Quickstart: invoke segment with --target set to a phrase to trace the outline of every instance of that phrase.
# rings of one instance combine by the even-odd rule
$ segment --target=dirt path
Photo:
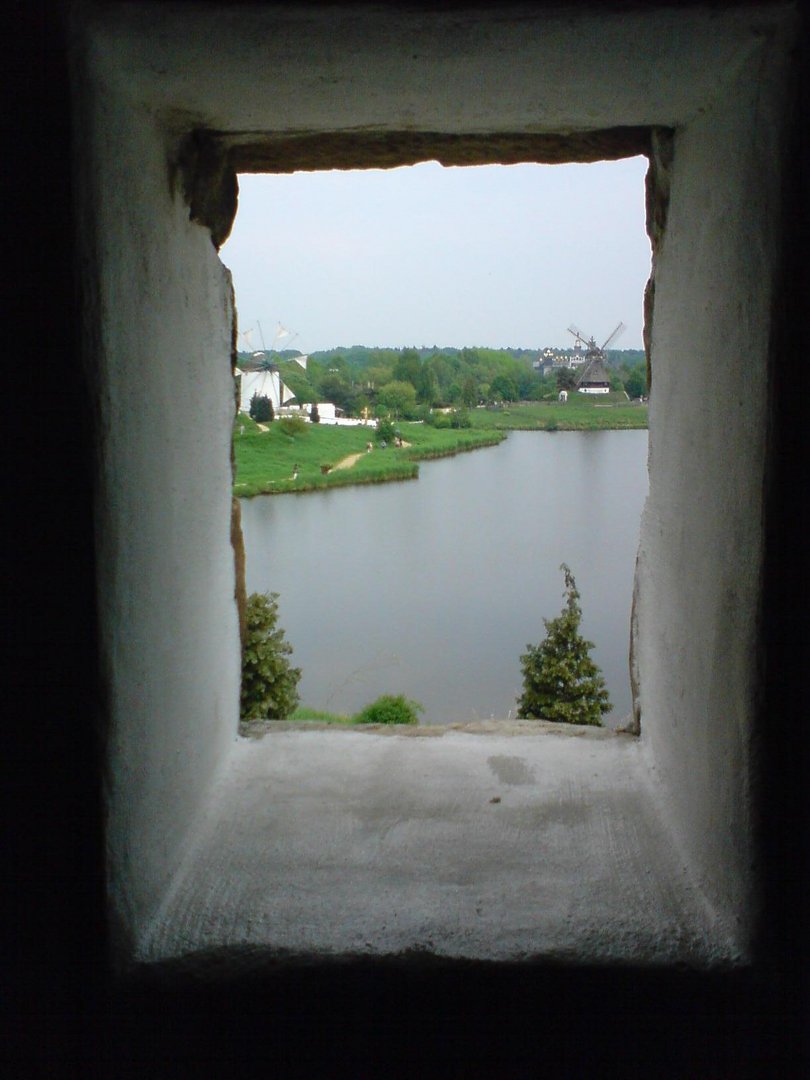
[[[346,469],[352,467],[362,456],[363,458],[365,452],[359,452],[350,455],[341,460],[333,467],[332,471],[335,471],[339,469]],[[403,441],[401,445],[403,449],[409,447],[411,443]]]
[[[340,461],[334,466],[332,471],[349,468],[353,466],[363,455],[363,451],[349,455]]]

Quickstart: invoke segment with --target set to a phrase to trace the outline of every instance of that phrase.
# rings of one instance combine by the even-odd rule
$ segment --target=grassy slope
[[[293,436],[284,433],[279,424],[273,423],[265,433],[240,417],[235,428],[236,481],[234,491],[237,496],[247,496],[323,489],[346,485],[410,479],[418,475],[417,459],[444,456],[498,442],[504,436],[498,431],[452,430],[437,430],[425,425],[403,423],[399,425],[404,440],[413,445],[406,448],[375,449],[370,453],[365,453],[366,444],[375,437],[371,428],[307,425],[304,431]],[[343,459],[355,453],[363,454],[353,467],[322,474],[322,465],[333,467]],[[298,479],[292,480],[293,468],[298,465]],[[244,422],[244,433],[239,431]]]

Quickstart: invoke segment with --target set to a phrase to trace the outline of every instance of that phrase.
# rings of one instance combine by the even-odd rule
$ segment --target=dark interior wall
[[[767,576],[764,610],[762,722],[760,734],[763,881],[762,963],[753,971],[730,977],[683,972],[565,969],[438,963],[419,956],[386,963],[335,963],[304,969],[283,966],[191,988],[180,970],[158,969],[126,988],[113,981],[107,967],[104,919],[101,744],[105,691],[98,678],[92,531],[93,397],[79,358],[80,301],[75,286],[70,153],[70,109],[63,5],[28,1],[4,11],[7,202],[9,298],[10,431],[6,530],[9,541],[6,655],[9,666],[6,762],[12,813],[7,815],[7,880],[14,886],[4,927],[14,986],[4,997],[5,1050],[15,1076],[229,1075],[249,1071],[312,1075],[318,1065],[369,1076],[403,1065],[460,1076],[562,1074],[602,1068],[624,1075],[732,1076],[797,1075],[807,1001],[807,929],[801,916],[808,878],[807,825],[806,641],[807,433],[807,342],[802,338],[810,287],[807,268],[808,230],[807,75],[797,84],[796,139],[789,172],[790,220],[775,365]]]
[[[784,256],[781,288],[776,299],[770,397],[769,464],[766,479],[766,539],[761,626],[761,689],[756,747],[759,818],[759,854],[763,885],[759,918],[760,950],[770,968],[771,987],[779,1008],[789,1017],[797,1054],[806,1070],[810,1062],[810,938],[805,912],[810,881],[810,796],[810,741],[804,719],[808,714],[807,674],[810,669],[810,640],[807,611],[810,472],[810,426],[807,419],[810,396],[805,329],[810,289],[810,143],[807,132],[810,115],[810,16],[806,5],[800,5],[802,29],[796,59],[793,134],[785,182]]]
[[[91,401],[79,358],[80,311],[75,290],[70,148],[70,107],[63,11],[57,4],[38,1],[8,4],[2,12],[5,213],[7,344],[4,368],[11,384],[5,395],[7,480],[5,526],[8,552],[4,561],[7,681],[5,697],[7,841],[3,844],[4,885],[11,884],[2,961],[14,977],[3,993],[4,1038],[0,1054],[13,1058],[15,1076],[37,1075],[50,1064],[55,1075],[85,1054],[84,1035],[104,967],[102,824],[100,812],[100,760],[96,723],[103,693],[97,679],[92,520],[93,427]]]

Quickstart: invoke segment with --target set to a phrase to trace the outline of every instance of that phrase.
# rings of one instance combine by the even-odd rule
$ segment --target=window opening
[[[643,294],[650,268],[650,247],[643,225],[645,157],[586,165],[497,165],[445,168],[434,162],[403,168],[240,176],[239,214],[220,256],[233,274],[238,318],[241,409],[248,412],[252,398],[269,398],[272,420],[257,412],[263,435],[241,416],[235,430],[249,592],[279,592],[279,619],[303,674],[299,689],[303,707],[352,714],[383,693],[403,694],[424,704],[423,724],[514,717],[521,686],[520,656],[563,607],[561,561],[571,565],[582,597],[583,631],[606,678],[613,708],[604,723],[618,727],[632,711],[627,657],[635,550],[647,484]],[[255,491],[281,491],[349,479],[352,470],[404,468],[393,441],[407,442],[410,422],[470,423],[474,430],[536,426],[544,434],[515,430],[496,448],[421,465],[419,483],[329,487],[308,497],[245,498]],[[376,437],[375,423],[386,416],[394,425],[384,448]],[[272,465],[264,448],[275,438]]]

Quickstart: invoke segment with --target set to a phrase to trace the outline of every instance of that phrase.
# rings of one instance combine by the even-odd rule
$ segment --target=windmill
[[[609,378],[606,368],[607,359],[606,350],[621,334],[627,327],[621,321],[602,345],[598,346],[594,337],[585,335],[573,324],[568,327],[568,332],[575,336],[575,350],[585,348],[584,359],[576,384],[576,389],[583,393],[607,393],[609,389]]]
[[[257,350],[252,343],[253,328],[239,332],[246,343],[251,354],[249,368],[241,373],[240,408],[244,411],[248,411],[253,394],[268,397],[276,411],[294,399],[294,395],[281,379],[277,364],[269,357],[265,346],[261,324],[257,321],[258,332],[262,348]],[[276,347],[281,338],[289,336],[291,332],[283,327],[279,322],[271,352],[277,351]]]

